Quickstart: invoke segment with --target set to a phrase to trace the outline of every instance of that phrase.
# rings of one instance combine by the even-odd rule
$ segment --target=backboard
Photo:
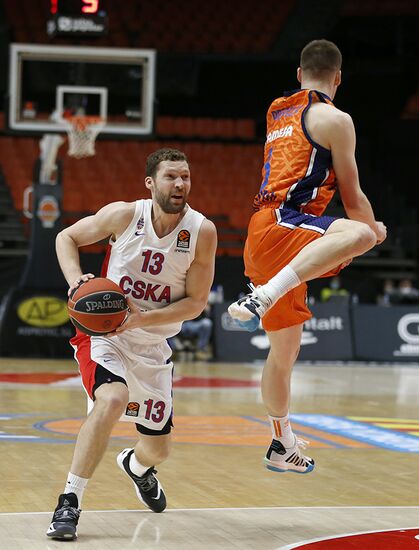
[[[9,97],[8,128],[15,132],[29,133],[64,132],[66,127],[57,118],[56,114],[62,115],[63,111],[77,112],[90,116],[100,116],[106,119],[106,123],[101,133],[111,135],[147,136],[153,132],[153,115],[155,88],[155,54],[154,50],[25,44],[11,44],[10,50]]]

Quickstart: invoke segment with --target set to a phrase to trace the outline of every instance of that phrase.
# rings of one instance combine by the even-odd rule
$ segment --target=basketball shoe
[[[271,444],[264,459],[267,469],[277,472],[285,472],[289,471],[303,474],[311,472],[314,468],[314,460],[302,454],[300,449],[304,449],[309,443],[306,441],[296,437],[294,445],[286,449],[279,440],[273,439]]]
[[[232,318],[236,320],[241,327],[251,332],[257,330],[260,324],[260,320],[266,312],[272,305],[272,300],[268,297],[260,286],[256,287],[252,284],[248,284],[252,292],[244,297],[233,303],[228,307],[228,312]]]
[[[60,540],[75,540],[77,537],[77,525],[81,511],[78,507],[78,497],[73,493],[66,494],[61,494],[59,497],[58,504],[54,512],[51,524],[46,533],[49,538]]]
[[[117,457],[118,466],[130,477],[133,482],[139,500],[154,512],[159,513],[163,511],[166,507],[166,499],[165,494],[158,480],[154,475],[157,471],[151,466],[142,476],[138,476],[133,473],[130,468],[129,463],[131,457],[134,452],[134,449],[124,449]]]

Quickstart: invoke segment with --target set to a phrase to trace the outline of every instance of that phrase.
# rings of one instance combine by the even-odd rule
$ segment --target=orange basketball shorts
[[[315,216],[288,209],[265,208],[255,213],[250,220],[244,252],[245,273],[256,286],[265,284],[294,258],[309,243],[321,237],[336,218],[328,216]],[[312,317],[311,313],[307,305],[307,285],[303,283],[290,291],[276,302],[263,317],[262,322],[263,328],[267,331],[275,331],[302,323]],[[323,275],[323,277],[336,275],[340,270],[340,266],[332,271]]]

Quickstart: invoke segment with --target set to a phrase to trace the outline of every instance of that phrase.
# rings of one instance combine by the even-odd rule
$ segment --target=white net
[[[63,118],[62,121],[66,127],[69,143],[68,155],[78,159],[95,155],[95,141],[97,136],[105,125],[105,121],[102,117],[83,116],[79,115]]]

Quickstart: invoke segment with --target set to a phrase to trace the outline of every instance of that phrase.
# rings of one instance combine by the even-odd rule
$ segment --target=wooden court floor
[[[85,491],[77,543],[77,547],[103,550],[132,548],[174,550],[189,548],[206,550],[235,548],[276,550],[294,547],[298,542],[334,535],[364,531],[419,527],[419,365],[298,364],[294,370],[292,411],[294,430],[311,443],[309,455],[317,461],[315,471],[309,475],[277,474],[264,469],[262,459],[271,438],[258,388],[262,367],[258,364],[229,364],[194,362],[178,362],[175,375],[175,422],[173,450],[170,459],[159,467],[158,476],[165,489],[168,500],[167,512],[157,515],[148,511],[139,503],[130,482],[117,467],[115,457],[122,448],[133,446],[135,434],[130,424],[120,423],[115,429],[104,459]],[[3,359],[0,363],[0,546],[2,550],[59,548],[63,543],[48,540],[45,535],[58,494],[62,491],[71,459],[75,437],[86,411],[85,397],[73,361]]]

